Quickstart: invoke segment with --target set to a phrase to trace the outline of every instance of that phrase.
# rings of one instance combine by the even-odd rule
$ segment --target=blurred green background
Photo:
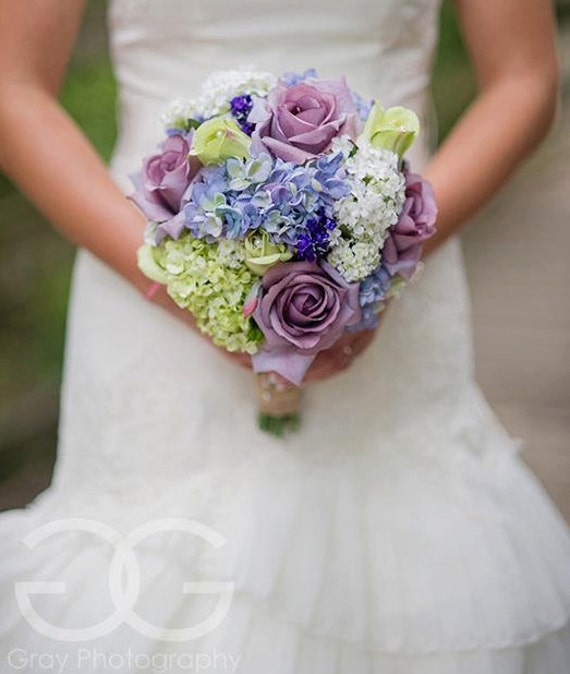
[[[48,484],[56,449],[58,402],[63,354],[66,309],[73,254],[73,248],[59,237],[7,179],[0,176],[0,509],[23,505]],[[90,3],[62,96],[63,104],[105,158],[110,156],[115,136],[115,88],[107,48],[105,26],[106,2],[96,0]],[[475,85],[458,28],[452,3],[445,1],[441,15],[441,38],[435,66],[433,92],[439,119],[439,136],[444,136],[475,93]],[[564,22],[570,13],[570,4],[567,0],[558,4],[559,21]]]

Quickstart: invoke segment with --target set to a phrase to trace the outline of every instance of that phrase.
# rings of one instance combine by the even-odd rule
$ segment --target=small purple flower
[[[405,170],[406,185],[405,200],[402,213],[397,224],[389,228],[389,234],[383,249],[383,264],[391,275],[398,274],[408,281],[413,275],[421,256],[423,242],[436,232],[435,225],[437,214],[437,208],[433,191],[431,184],[417,174],[411,173]]]
[[[249,95],[235,96],[230,102],[230,110],[232,115],[236,120],[243,132],[251,136],[255,128],[254,124],[248,121],[248,117],[253,107],[253,98]]]
[[[333,218],[327,217],[323,212],[306,221],[305,230],[299,234],[296,244],[298,259],[314,262],[319,258],[324,256],[327,252],[329,248],[330,236],[330,232],[336,228],[337,224]]]
[[[361,313],[358,302],[359,284],[346,282],[327,262],[310,263],[305,261],[280,263],[270,268],[262,277],[262,291],[253,315],[254,319],[266,338],[264,345],[252,358],[255,372],[276,371],[294,384],[300,384],[307,369],[318,352],[333,345],[349,325],[359,321]]]
[[[333,138],[345,134],[355,139],[358,117],[351,93],[344,79],[336,80],[311,80],[303,81],[288,87],[281,82],[270,92],[264,107],[258,100],[248,120],[257,123],[253,136],[255,142],[261,141],[274,156],[297,164],[301,164],[324,153],[330,148]]]

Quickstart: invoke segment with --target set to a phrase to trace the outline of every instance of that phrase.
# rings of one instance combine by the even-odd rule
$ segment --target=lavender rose
[[[406,171],[405,177],[406,181],[405,202],[398,223],[388,230],[389,234],[384,246],[382,264],[392,275],[398,274],[407,280],[413,275],[421,256],[423,242],[434,234],[437,209],[433,190],[430,184],[420,176]]]
[[[163,235],[167,233],[178,236],[183,227],[183,223],[178,227],[176,223],[181,209],[182,198],[201,165],[196,159],[190,159],[189,154],[192,132],[187,135],[173,135],[167,138],[160,146],[160,152],[144,159],[142,170],[132,177],[135,188],[135,192],[130,198],[142,211],[149,220],[160,224],[159,229]]]
[[[335,269],[323,261],[316,263],[303,261],[281,263],[270,268],[263,276],[261,294],[254,312],[253,317],[266,338],[264,346],[252,358],[255,372],[275,371],[296,385],[300,384],[307,369],[318,352],[331,346],[342,334],[346,327],[360,320],[359,295],[359,284],[346,282]]]
[[[249,116],[249,122],[259,122],[253,135],[254,141],[261,141],[273,155],[284,160],[300,164],[327,151],[333,138],[339,135],[346,134],[354,139],[356,135],[357,111],[347,84],[343,78],[338,80],[308,80],[288,87],[282,82],[268,95],[267,106],[264,110],[258,100]]]

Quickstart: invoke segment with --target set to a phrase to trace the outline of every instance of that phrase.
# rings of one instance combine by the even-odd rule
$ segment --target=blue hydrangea
[[[286,72],[281,78],[280,76],[280,81],[287,86],[293,86],[308,79],[316,79],[318,76],[316,70],[312,68],[307,70],[302,74],[291,72]]]
[[[379,323],[378,314],[380,313],[381,307],[380,303],[375,303],[361,307],[361,318],[359,322],[346,327],[346,331],[351,333],[366,329],[375,329]]]
[[[386,296],[390,288],[392,277],[382,264],[377,267],[375,271],[362,281],[360,285],[359,300],[361,307],[382,301]]]
[[[190,200],[184,209],[185,226],[194,236],[212,241],[222,237],[233,239],[244,238],[251,230],[266,230],[273,242],[285,244],[296,250],[300,242],[307,260],[314,254],[324,255],[328,247],[329,235],[336,226],[333,212],[335,202],[349,194],[350,189],[343,166],[344,154],[339,151],[318,158],[300,166],[260,153],[246,160],[230,159],[224,165],[203,169],[190,194]]]
[[[340,153],[324,156],[304,166],[299,166],[277,159],[274,168],[266,183],[259,188],[253,198],[253,202],[259,206],[260,221],[259,226],[267,230],[275,242],[296,246],[300,238],[305,234],[310,235],[314,227],[314,218],[333,220],[333,209],[335,201],[350,193],[348,184],[344,179],[344,171],[341,166],[344,156]]]
[[[364,329],[374,329],[378,324],[378,314],[381,309],[381,303],[386,297],[390,289],[392,281],[392,277],[383,265],[379,265],[376,270],[360,283],[359,298],[359,302],[361,309],[361,320],[349,328],[351,332]]]
[[[189,202],[184,206],[183,211],[185,225],[196,238],[206,238],[210,243],[222,236],[225,230],[224,213],[223,209],[228,206],[225,194],[227,182],[224,169],[218,166],[205,169],[201,172],[201,180],[198,180],[193,184]]]
[[[374,104],[374,100],[370,99],[365,99],[356,92],[351,89],[351,95],[358,114],[359,119],[363,122],[367,120],[371,110]]]

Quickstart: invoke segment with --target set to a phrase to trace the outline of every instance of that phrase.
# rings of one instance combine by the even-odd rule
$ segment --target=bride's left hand
[[[383,310],[379,313],[377,326],[373,329],[366,329],[344,335],[330,348],[318,354],[305,375],[302,385],[314,383],[325,380],[348,369],[354,362],[372,343],[390,305],[388,300]]]
[[[345,335],[340,339],[330,348],[319,353],[311,365],[304,378],[303,385],[310,384],[324,380],[344,371],[350,367],[358,356],[362,354],[369,346],[375,338],[378,328],[361,330],[354,333]]]
[[[310,384],[324,380],[349,368],[357,357],[366,350],[374,338],[378,328],[370,330],[363,330],[345,335],[341,338],[330,348],[319,353],[308,370],[301,385]],[[199,331],[192,315],[187,311],[178,307],[167,294],[165,289],[162,285],[153,296],[153,302],[160,305],[177,318],[186,324],[219,351],[221,355],[240,367],[252,371],[251,355],[244,353],[230,352],[220,347],[216,347],[207,336]],[[386,309],[378,316],[380,324],[385,313]]]
[[[330,348],[319,353],[308,370],[302,382],[302,386],[324,380],[349,368],[357,357],[366,350],[373,340],[377,332],[377,328],[369,330],[363,330],[343,336]],[[252,370],[251,356],[243,353],[230,353],[220,348],[224,356],[239,366]]]

